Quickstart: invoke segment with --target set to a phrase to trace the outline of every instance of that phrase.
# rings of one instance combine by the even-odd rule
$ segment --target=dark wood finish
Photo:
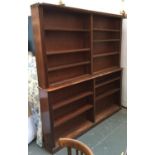
[[[88,104],[78,109],[77,110],[70,113],[62,117],[59,117],[56,121],[54,125],[56,127],[60,126],[61,124],[66,122],[71,119],[72,119],[77,116],[87,111],[92,108],[92,107],[93,106]]]
[[[36,56],[36,60],[38,77],[39,86],[43,88],[47,88],[48,86],[47,73],[46,60],[45,51],[44,38],[44,34],[42,28],[43,30],[42,18],[43,18],[42,16],[43,12],[42,7],[43,6],[39,5],[36,7],[37,6],[32,6],[31,12],[32,14],[32,23],[33,31],[35,46],[35,52],[37,52]]]
[[[48,72],[57,70],[69,68],[79,66],[90,64],[90,62],[88,61],[83,61],[85,62],[80,62],[72,64],[63,65],[49,68],[48,71]]]
[[[120,30],[118,29],[109,29],[97,28],[93,28],[94,31],[99,31],[103,32],[101,31],[106,32],[120,32]]]
[[[119,52],[106,52],[108,53],[96,54],[93,56],[94,58],[107,56],[119,54]]]
[[[36,52],[37,68],[40,92],[41,116],[42,117],[44,145],[47,150],[52,152],[58,149],[58,138],[63,137],[74,138],[82,134],[98,123],[111,115],[120,109],[121,101],[121,79],[122,70],[120,67],[121,45],[122,21],[122,16],[111,14],[60,6],[42,3],[44,4],[36,4],[32,5],[32,18]]]
[[[57,32],[62,31],[67,31],[80,32],[88,32],[90,30],[86,29],[74,29],[60,28],[52,28],[48,27],[50,28],[45,28],[45,30],[52,31],[59,31]]]
[[[111,42],[120,41],[120,39],[97,39],[99,40],[94,40],[94,42]]]
[[[67,50],[55,51],[47,52],[47,55],[51,55],[64,54],[71,53],[82,52],[86,52],[90,51],[90,48],[84,48],[82,49],[77,49]]]
[[[110,91],[100,95],[96,97],[96,100],[99,100],[108,96],[114,93],[119,91],[121,89],[118,88],[116,89],[110,90]]]
[[[111,80],[109,80],[103,83],[101,83],[95,86],[95,88],[97,88],[105,85],[115,81],[120,80],[120,77],[117,77]]]
[[[48,151],[52,152],[53,149],[51,148],[55,147],[54,126],[53,121],[52,121],[54,117],[53,116],[53,112],[49,109],[51,109],[51,105],[49,103],[49,93],[46,91],[42,89],[39,89],[40,99],[41,116],[42,122],[42,126],[43,138],[44,146]]]
[[[93,92],[85,92],[80,94],[73,96],[75,97],[69,98],[67,101],[67,98],[64,102],[64,100],[54,105],[53,106],[54,111],[55,110],[67,105],[72,103],[73,102],[81,99],[85,97],[89,96],[93,94]]]
[[[86,113],[83,114],[67,122],[56,128],[55,139],[58,140],[60,137],[75,138],[80,135],[82,134],[93,126],[93,123],[87,119]],[[56,146],[57,144],[57,143],[56,141]],[[62,129],[63,127],[63,131]]]
[[[115,113],[116,112],[120,110],[120,107],[118,105],[114,104],[110,105],[112,106],[106,107],[101,111],[97,113],[96,118],[96,122],[99,122],[105,119],[110,116],[110,115]]]

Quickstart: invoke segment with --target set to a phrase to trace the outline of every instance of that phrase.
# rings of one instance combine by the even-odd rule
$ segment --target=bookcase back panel
[[[43,24],[44,22],[44,28],[47,29],[57,28],[70,29],[87,29],[89,26],[88,22],[89,16],[85,14],[75,13],[71,13],[68,11],[61,10],[55,9],[51,10],[46,8],[47,9],[44,9],[43,13],[44,19]]]
[[[83,65],[85,66],[81,66],[69,68],[58,70],[49,72],[48,75],[48,80],[50,85],[53,85],[51,84],[62,82],[62,83],[66,80],[71,80],[69,79],[80,77],[78,76],[88,75],[89,73],[89,66],[87,65]]]
[[[112,39],[120,39],[120,33],[116,32],[94,32],[93,36],[94,38],[94,40],[99,40]]]
[[[67,54],[53,55],[48,57],[47,60],[48,67],[53,67],[62,65],[73,64],[74,66],[74,63],[85,62],[91,61],[89,59],[89,52],[83,52],[85,53],[80,52],[78,53],[71,53]]]
[[[96,58],[94,60],[94,67],[93,65],[94,72],[97,72],[103,69],[114,67],[118,67],[117,66],[119,67],[119,56],[117,55],[113,55],[109,56]]]
[[[86,38],[89,38],[89,35],[87,33],[83,32],[52,32],[54,31],[46,33],[45,34],[45,41],[46,39],[45,43],[46,51],[63,50],[70,50],[75,49],[88,48],[89,46],[89,40]]]
[[[105,43],[94,43],[93,48],[93,54],[105,53],[110,52],[119,52],[119,44],[116,42],[107,42]]]
[[[93,22],[93,26],[94,28],[109,29],[114,29],[119,30],[121,25],[121,20],[118,18],[119,19],[111,17],[110,19],[110,17],[106,17],[97,15],[94,15],[93,20],[94,18]]]
[[[59,103],[72,98],[76,96],[78,96],[84,93],[91,92],[92,92],[92,81],[85,81],[87,82],[82,82],[82,83],[67,87],[64,88],[53,92],[50,97],[50,101],[54,104],[52,105],[58,104],[59,104]]]

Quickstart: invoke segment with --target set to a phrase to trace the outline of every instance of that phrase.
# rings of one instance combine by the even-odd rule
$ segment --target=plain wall
[[[107,12],[109,13],[120,14],[120,10],[122,10],[122,6],[126,11],[126,4],[122,5],[121,0],[63,0],[63,1],[67,7],[68,6],[79,8],[80,8],[97,11]],[[125,19],[123,20],[122,31],[122,45],[121,50],[122,48],[121,61],[121,67],[123,67],[122,87],[122,105],[126,107],[127,107],[127,19]],[[43,3],[41,2],[47,3],[58,4],[59,2],[59,0],[46,0],[42,1],[38,0],[29,0],[28,3],[29,4],[27,9],[28,15],[29,17],[31,14],[30,5],[36,3]]]
[[[127,19],[123,19],[122,30],[122,42],[121,53],[122,51],[121,56],[121,66],[123,69],[122,84],[122,105],[125,107],[127,107]]]

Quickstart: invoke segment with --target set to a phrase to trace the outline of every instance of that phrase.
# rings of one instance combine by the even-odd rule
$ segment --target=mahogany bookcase
[[[122,68],[120,68],[121,43],[122,21],[123,16],[119,15],[111,14],[86,10],[43,3],[38,3],[31,6],[32,16],[32,21],[35,44],[35,48],[37,68],[40,96],[41,112],[43,132],[43,140],[45,149],[52,152],[58,149],[57,142],[60,137],[67,137],[74,138],[82,134],[106,118],[118,111],[121,107],[121,88]]]

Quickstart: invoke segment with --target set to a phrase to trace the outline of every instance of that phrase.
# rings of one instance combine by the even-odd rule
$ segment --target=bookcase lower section
[[[58,139],[61,137],[75,138],[79,136],[99,123],[116,112],[120,110],[121,100],[121,70],[116,70],[99,76],[95,76],[90,79],[84,81],[78,82],[72,85],[53,90],[45,89],[40,89],[41,114],[42,118],[43,134],[44,148],[50,152],[54,152],[59,149],[58,144]]]

